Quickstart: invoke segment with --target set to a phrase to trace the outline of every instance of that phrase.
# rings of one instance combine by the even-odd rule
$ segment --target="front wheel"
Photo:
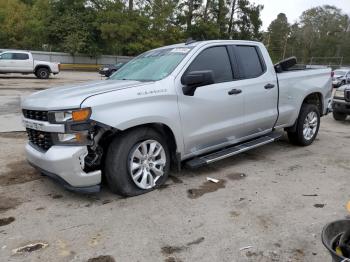
[[[338,121],[343,121],[347,118],[347,114],[337,112],[333,111],[333,118]]]
[[[115,193],[125,196],[136,196],[150,191],[162,185],[167,179],[170,167],[170,153],[166,142],[162,136],[152,128],[138,128],[125,133],[115,138],[110,145],[107,154],[105,164],[105,173],[108,184],[111,190]]]
[[[303,104],[301,108],[299,116],[297,120],[296,127],[296,132],[288,132],[288,137],[291,143],[302,146],[307,146],[311,144],[315,139],[318,133],[319,128],[320,124],[320,114],[317,106],[310,104]]]

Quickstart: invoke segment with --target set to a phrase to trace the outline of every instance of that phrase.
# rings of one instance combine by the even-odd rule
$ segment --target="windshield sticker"
[[[180,53],[185,54],[187,53],[192,49],[188,48],[175,48],[173,49],[169,52],[174,53]]]

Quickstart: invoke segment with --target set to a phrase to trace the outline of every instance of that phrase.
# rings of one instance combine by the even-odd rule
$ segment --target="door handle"
[[[276,85],[272,84],[269,83],[265,85],[264,88],[266,89],[270,89],[274,88],[274,86]]]
[[[240,89],[233,89],[229,91],[228,94],[229,95],[236,95],[241,93],[243,91]]]

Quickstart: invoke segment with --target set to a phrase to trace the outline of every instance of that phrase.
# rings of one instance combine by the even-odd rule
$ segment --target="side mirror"
[[[189,96],[193,96],[195,91],[198,87],[207,85],[214,84],[214,75],[212,70],[205,70],[201,71],[192,71],[184,74],[181,79],[181,83],[184,85],[183,90],[184,94]]]

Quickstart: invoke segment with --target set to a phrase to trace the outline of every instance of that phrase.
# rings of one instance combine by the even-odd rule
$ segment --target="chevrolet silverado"
[[[22,100],[23,121],[30,139],[25,148],[28,161],[45,175],[57,180],[68,189],[87,193],[99,191],[102,175],[113,192],[126,196],[135,196],[152,190],[166,182],[170,168],[180,169],[183,163],[193,169],[274,141],[280,137],[283,131],[287,132],[291,143],[303,146],[310,145],[316,137],[320,126],[320,117],[328,113],[331,105],[332,83],[330,68],[293,70],[293,59],[274,65],[264,45],[258,42],[234,40],[212,40],[185,43],[162,47],[143,53],[125,65],[108,79],[78,85],[53,88],[35,93]]]

